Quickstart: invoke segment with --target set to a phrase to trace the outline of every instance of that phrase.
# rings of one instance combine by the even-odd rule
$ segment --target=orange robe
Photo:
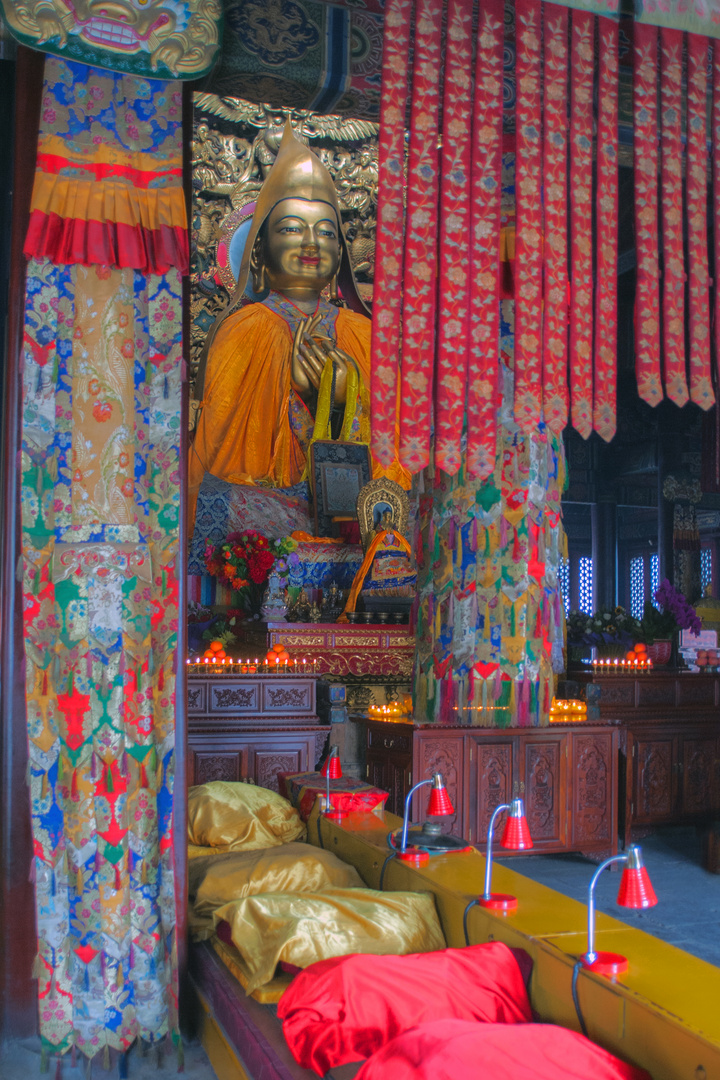
[[[205,376],[204,397],[194,441],[190,448],[189,473],[190,517],[194,523],[197,495],[205,472],[234,484],[255,484],[277,488],[288,488],[301,480],[305,465],[305,454],[290,424],[291,388],[292,331],[285,319],[262,303],[254,303],[244,307],[223,322],[209,352]],[[357,363],[366,387],[370,386],[370,353],[371,323],[368,318],[346,309],[338,309],[335,323],[337,347],[349,354]],[[373,460],[373,476],[388,476],[406,488],[410,487],[408,474],[396,460],[386,471]]]

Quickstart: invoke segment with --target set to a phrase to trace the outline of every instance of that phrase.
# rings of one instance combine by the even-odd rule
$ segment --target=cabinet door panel
[[[424,733],[420,736],[416,754],[416,782],[429,778],[436,772],[441,773],[449,796],[455,810],[455,817],[443,825],[443,832],[448,832],[460,838],[463,834],[463,794],[462,787],[463,765],[463,736],[426,737]],[[424,820],[428,788],[421,789],[414,798],[416,804],[413,814],[414,820]]]
[[[681,737],[679,752],[679,758],[682,763],[680,802],[680,810],[683,815],[712,814],[715,801],[714,789],[715,775],[716,738],[712,737]]]
[[[379,753],[368,750],[366,765],[366,776],[367,780],[370,784],[383,790],[389,790],[386,774],[386,759]],[[388,801],[387,809],[394,813],[398,812],[396,808],[390,806]]]
[[[197,750],[190,745],[188,749],[188,782],[189,786],[202,784],[217,780],[228,781],[241,781],[247,778],[247,747],[208,749]]]
[[[591,845],[607,844],[614,848],[616,842],[613,783],[616,773],[613,760],[616,747],[611,733],[570,733],[570,782],[572,786],[572,842],[575,850],[590,849]]]
[[[676,810],[676,785],[677,739],[671,736],[662,737],[658,735],[651,737],[636,736],[635,748],[633,795],[633,820],[639,823],[649,823],[670,818]]]
[[[497,806],[510,801],[513,787],[513,741],[509,739],[505,741],[492,742],[482,739],[469,739],[469,749],[473,755],[470,764],[471,792],[471,804],[474,808],[471,838],[473,843],[484,847],[488,828],[493,813]],[[506,815],[502,814],[496,824],[496,835],[501,837]]]
[[[567,737],[564,733],[557,736],[523,739],[523,763],[521,767],[526,815],[535,847],[542,851],[543,846],[556,846],[565,842],[567,793],[566,780],[566,759]]]

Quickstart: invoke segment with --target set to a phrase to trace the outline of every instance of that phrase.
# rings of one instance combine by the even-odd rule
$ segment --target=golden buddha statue
[[[336,438],[369,444],[370,434],[369,398],[371,322],[357,290],[342,229],[339,204],[331,176],[316,156],[296,137],[288,121],[276,160],[260,190],[242,258],[234,297],[210,330],[194,391],[200,403],[196,436],[190,452],[189,475],[191,521],[194,517],[198,489],[206,472],[231,483],[289,489],[306,478],[306,463],[310,445],[316,439]],[[386,471],[373,461],[373,475],[386,475],[409,488],[409,477],[397,461]],[[320,296],[327,286],[335,296],[339,288],[350,310],[329,303]],[[248,303],[245,294],[249,279],[260,301]]]

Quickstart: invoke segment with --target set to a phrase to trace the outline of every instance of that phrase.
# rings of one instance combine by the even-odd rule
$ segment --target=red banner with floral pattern
[[[595,431],[606,441],[612,440],[616,430],[617,292],[618,210],[618,24],[613,19],[597,19],[599,38],[596,229],[596,301],[593,423]]]
[[[577,10],[572,13],[571,57],[570,184],[571,255],[570,363],[571,375],[571,405],[573,426],[585,439],[591,434],[593,419],[593,254],[592,187],[594,25],[594,16]]]
[[[568,419],[567,354],[568,346],[567,193],[567,168],[568,12],[564,7],[549,5],[545,10],[544,35],[544,237],[543,397],[544,419],[555,433],[561,433],[565,427]]]
[[[496,460],[499,345],[499,253],[501,197],[504,0],[488,0],[481,7],[477,39],[474,100],[470,228],[471,256],[468,350],[467,423],[467,468],[470,475],[483,480],[494,471]]]
[[[542,116],[541,71],[542,49],[541,5],[539,0],[516,0],[516,189],[517,225],[515,271],[516,288],[515,331],[515,420],[524,432],[533,431],[540,419],[542,394],[541,379],[542,355]]]
[[[461,439],[464,419],[468,328],[471,125],[472,121],[472,0],[447,0],[447,39],[443,104],[443,140],[440,188],[439,306],[435,401],[435,450],[437,467],[453,476],[461,466]]]
[[[633,30],[634,76],[633,102],[634,114],[634,155],[636,270],[635,327],[636,372],[639,396],[650,405],[656,406],[663,397],[660,369],[660,321],[658,243],[658,200],[657,187],[658,153],[657,80],[658,29],[654,27],[635,23]]]
[[[712,172],[713,176],[712,203],[714,214],[714,279],[715,283],[714,294],[714,319],[717,373],[720,381],[720,47],[713,43],[712,127]]]
[[[687,206],[690,360],[690,399],[706,411],[715,403],[711,375],[707,211],[708,162],[707,157],[707,88],[708,40],[703,35],[688,34],[688,65],[687,82],[688,92],[686,194]]]
[[[663,264],[663,341],[665,390],[668,398],[680,407],[689,400],[686,373],[685,338],[685,273],[683,243],[683,205],[681,121],[682,105],[683,35],[681,31],[664,28],[660,32],[661,60],[661,185]]]
[[[416,0],[411,129],[408,169],[407,213],[408,226],[405,247],[400,422],[400,461],[412,472],[419,472],[429,461],[436,318],[437,272],[438,142],[441,53],[441,22],[437,17],[436,0]]]
[[[376,249],[375,307],[372,331],[372,372],[371,393],[373,453],[382,465],[389,466],[394,458],[397,405],[397,383],[402,297],[404,227],[403,184],[405,141],[405,114],[408,90],[408,64],[412,0],[390,0],[386,9],[382,69],[382,100],[379,145],[379,177]]]

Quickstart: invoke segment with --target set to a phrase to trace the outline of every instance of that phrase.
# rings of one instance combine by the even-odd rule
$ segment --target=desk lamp
[[[337,745],[332,745],[325,761],[321,769],[321,775],[326,778],[326,787],[325,808],[323,812],[324,816],[331,820],[339,820],[345,815],[339,810],[335,810],[332,806],[330,798],[330,779],[338,779],[342,777],[342,771],[338,747]]]
[[[594,889],[600,874],[613,863],[621,862],[625,863],[616,902],[620,906],[637,909],[655,906],[658,901],[642,859],[641,848],[631,844],[626,853],[608,858],[598,867],[590,882],[588,896],[588,940],[587,951],[581,958],[582,966],[588,970],[607,976],[615,976],[628,970],[628,959],[619,953],[595,951],[595,912]]]
[[[411,802],[413,794],[421,787],[429,784],[432,785],[427,808],[426,816],[445,816],[454,814],[454,808],[447,792],[441,772],[433,773],[432,778],[421,781],[412,787],[406,798],[400,848],[395,855],[400,861],[410,863],[417,867],[426,865],[429,861],[429,853],[421,848],[407,843]]]
[[[469,945],[467,922],[469,911],[473,906],[478,905],[488,909],[507,913],[516,909],[518,905],[517,897],[509,894],[492,893],[491,889],[493,832],[497,818],[503,811],[509,811],[500,843],[503,848],[510,850],[525,850],[533,847],[533,843],[525,815],[523,799],[515,797],[510,804],[499,805],[494,811],[488,827],[484,894],[470,901],[465,910],[463,920],[465,943]]]

